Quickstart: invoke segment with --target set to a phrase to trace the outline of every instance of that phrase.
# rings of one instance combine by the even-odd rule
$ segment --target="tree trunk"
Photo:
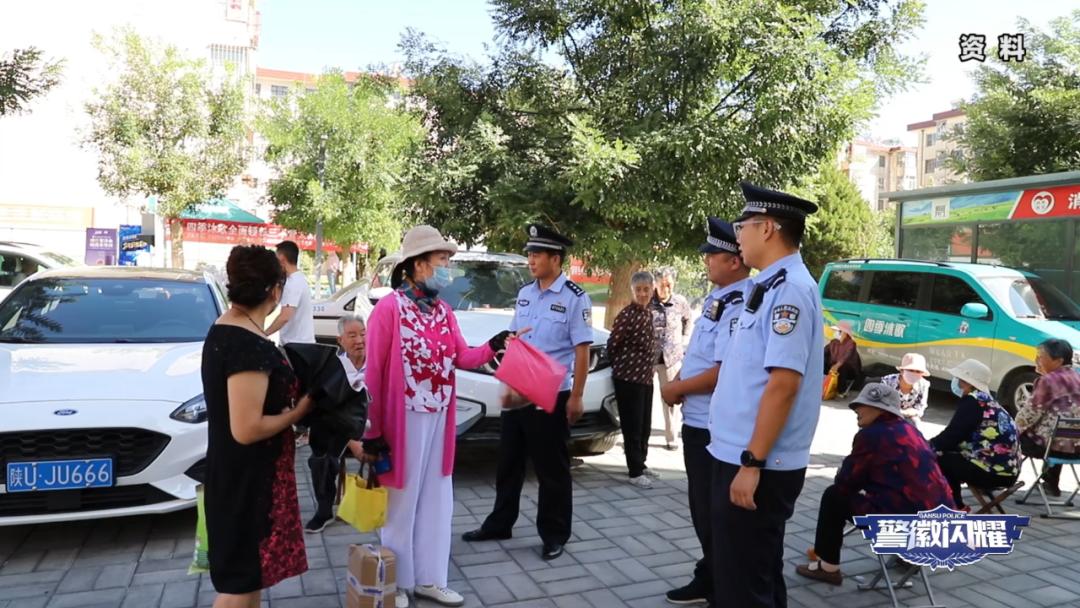
[[[641,261],[633,260],[619,265],[611,270],[611,279],[609,284],[608,299],[605,314],[604,327],[610,331],[616,316],[624,307],[630,303],[632,298],[630,281],[633,274],[642,268]]]
[[[171,264],[173,268],[180,269],[184,269],[183,240],[183,228],[182,221],[178,218],[172,218],[167,221],[170,229],[171,255]]]

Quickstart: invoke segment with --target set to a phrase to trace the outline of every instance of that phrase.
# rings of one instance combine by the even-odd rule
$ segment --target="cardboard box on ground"
[[[397,591],[396,578],[395,555],[387,548],[371,544],[359,545],[354,544],[349,546],[349,554],[347,580],[348,584],[345,608],[374,608],[394,606],[394,599]]]

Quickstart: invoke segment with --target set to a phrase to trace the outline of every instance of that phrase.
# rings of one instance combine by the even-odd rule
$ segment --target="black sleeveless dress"
[[[292,429],[251,445],[241,445],[231,434],[226,380],[234,373],[257,371],[269,374],[269,385],[263,411],[267,415],[279,414],[299,397],[299,386],[285,356],[272,342],[240,327],[219,324],[212,326],[205,341],[202,358],[202,376],[208,415],[208,441],[205,489],[205,505],[211,582],[219,593],[242,594],[267,588],[285,579],[299,575],[308,569],[299,511],[294,465],[295,441]]]

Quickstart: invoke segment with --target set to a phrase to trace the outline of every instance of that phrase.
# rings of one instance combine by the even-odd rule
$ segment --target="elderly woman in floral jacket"
[[[821,500],[814,547],[807,552],[812,561],[807,565],[799,565],[796,570],[798,575],[839,586],[844,578],[839,568],[844,525],[855,516],[879,513],[904,514],[933,509],[941,505],[953,506],[949,485],[937,463],[935,454],[923,436],[901,413],[900,394],[882,383],[867,384],[849,406],[857,413],[859,429],[854,439],[851,454],[844,459],[833,485],[826,489]]]
[[[1073,358],[1073,348],[1067,341],[1059,339],[1049,339],[1038,346],[1036,358],[1036,371],[1040,374],[1029,402],[1018,412],[1016,422],[1020,435],[1021,450],[1024,455],[1042,459],[1047,455],[1047,446],[1059,417],[1080,418],[1080,374],[1071,365]],[[1047,469],[1042,477],[1044,491],[1052,497],[1061,497],[1059,484],[1061,464]],[[1051,446],[1050,456],[1069,458],[1075,458],[1080,452],[1080,446],[1076,442],[1059,440]]]

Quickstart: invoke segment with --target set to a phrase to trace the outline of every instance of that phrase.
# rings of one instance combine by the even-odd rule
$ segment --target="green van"
[[[844,319],[851,322],[864,368],[870,371],[893,371],[907,351],[925,355],[931,375],[938,380],[950,381],[948,370],[969,357],[989,365],[993,373],[991,385],[1002,405],[1014,414],[1030,397],[1035,377],[1034,360],[1037,345],[1050,337],[1068,340],[1076,350],[1073,363],[1080,366],[1080,307],[1057,288],[1032,273],[994,265],[906,260],[866,259],[828,263],[819,282],[826,328]]]

